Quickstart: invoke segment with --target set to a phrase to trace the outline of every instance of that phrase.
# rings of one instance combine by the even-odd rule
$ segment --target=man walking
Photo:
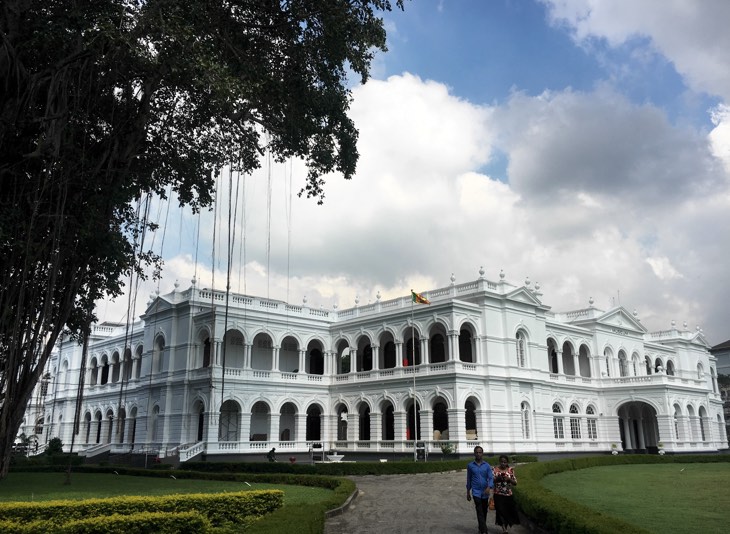
[[[494,485],[492,467],[485,461],[483,461],[483,450],[481,446],[474,447],[474,461],[470,462],[467,467],[467,481],[466,485],[467,493],[467,501],[475,500],[474,501],[480,534],[487,534],[487,529],[486,520],[489,504],[489,500],[493,498]]]

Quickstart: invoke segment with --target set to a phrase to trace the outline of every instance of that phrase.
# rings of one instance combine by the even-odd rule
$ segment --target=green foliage
[[[0,519],[19,522],[42,520],[61,524],[85,518],[117,514],[126,515],[142,512],[159,512],[174,513],[184,511],[194,511],[207,517],[213,525],[222,525],[227,523],[248,524],[254,519],[271,512],[283,505],[283,492],[275,490],[252,491],[212,494],[184,494],[153,497],[130,496],[107,499],[90,499],[79,501],[57,501],[0,503]]]
[[[385,462],[326,462],[313,465],[300,464],[249,462],[234,463],[230,462],[188,462],[181,464],[179,472],[186,470],[203,472],[242,473],[279,473],[314,474],[334,476],[347,476],[426,473],[463,469],[472,458],[464,458],[441,461],[414,462],[410,459],[405,461]],[[536,456],[524,455],[513,455],[512,462],[528,463],[537,461]],[[498,457],[493,456],[483,458],[492,465],[498,464]]]
[[[50,456],[64,453],[63,452],[63,445],[62,440],[58,437],[53,437],[48,443],[45,453]]]
[[[540,482],[545,476],[566,471],[606,465],[656,464],[703,462],[730,462],[730,455],[691,455],[685,456],[635,455],[601,456],[561,460],[520,466],[518,475],[520,484],[513,489],[517,504],[523,513],[542,528],[554,533],[607,534],[618,532],[625,534],[647,534],[645,530],[615,518],[606,515],[557,495],[545,488]]]
[[[48,534],[126,534],[130,532],[156,534],[178,534],[182,532],[193,534],[205,534],[212,531],[210,521],[201,514],[194,512],[161,513],[157,512],[145,512],[126,515],[114,514],[106,516],[98,516],[69,521],[60,525],[49,521],[35,521],[27,523],[17,523],[5,521],[0,521],[0,531],[15,534],[34,534],[41,532]]]
[[[442,454],[447,455],[454,453],[455,449],[453,444],[449,442],[441,443],[440,447]]]
[[[351,97],[348,71],[366,81],[374,52],[386,49],[386,34],[380,14],[391,9],[391,0],[261,2],[189,0],[98,0],[91,2],[4,0],[0,12],[0,118],[0,314],[0,392],[0,478],[7,473],[9,455],[27,403],[63,328],[79,338],[90,330],[94,302],[106,295],[119,296],[126,275],[143,276],[145,264],[161,268],[159,257],[139,245],[146,230],[154,228],[143,213],[151,197],[175,195],[180,204],[198,209],[212,203],[215,174],[225,166],[246,173],[258,168],[267,150],[277,162],[301,157],[309,171],[299,194],[324,200],[324,176],[334,172],[351,179],[358,159],[356,127],[348,115]]]

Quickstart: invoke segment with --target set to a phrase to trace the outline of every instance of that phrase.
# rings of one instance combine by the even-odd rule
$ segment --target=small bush
[[[45,453],[46,455],[51,456],[61,454],[63,453],[63,444],[61,439],[57,437],[53,437],[48,443]]]

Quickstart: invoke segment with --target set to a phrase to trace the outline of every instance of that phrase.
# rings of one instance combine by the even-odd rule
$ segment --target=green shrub
[[[212,531],[210,521],[205,517],[195,512],[163,513],[154,513],[145,512],[127,515],[116,514],[105,516],[99,516],[70,521],[61,525],[48,521],[36,521],[22,524],[4,521],[0,522],[0,531],[9,534],[34,534],[41,532],[48,534],[127,534],[131,532],[143,534],[176,534],[183,532],[194,534],[206,534]]]
[[[410,460],[387,462],[332,462],[318,463],[314,465],[283,463],[285,462],[188,462],[181,464],[178,472],[187,471],[233,473],[271,473],[311,475],[350,476],[426,473],[463,469],[472,458],[463,458],[440,461],[414,462]],[[529,463],[538,461],[535,456],[523,455],[514,455],[513,461],[521,463]],[[492,465],[498,464],[498,457],[484,458]]]
[[[49,441],[46,449],[45,454],[51,456],[63,453],[63,444],[61,438],[55,437]]]
[[[85,518],[118,514],[127,515],[143,512],[168,512],[195,511],[206,516],[215,525],[220,525],[230,522],[240,524],[246,524],[263,515],[272,512],[283,505],[283,492],[278,490],[267,490],[212,494],[182,494],[153,497],[130,496],[105,499],[90,499],[79,501],[60,501],[0,503],[0,519],[20,522],[25,521],[45,520],[60,524]]]

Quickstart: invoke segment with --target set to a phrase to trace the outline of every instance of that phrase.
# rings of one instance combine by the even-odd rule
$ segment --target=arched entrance
[[[663,440],[659,434],[656,408],[645,402],[637,401],[631,401],[620,405],[618,409],[618,421],[622,447],[625,452],[642,453],[658,453],[657,443]],[[663,441],[669,441],[668,436]]]

